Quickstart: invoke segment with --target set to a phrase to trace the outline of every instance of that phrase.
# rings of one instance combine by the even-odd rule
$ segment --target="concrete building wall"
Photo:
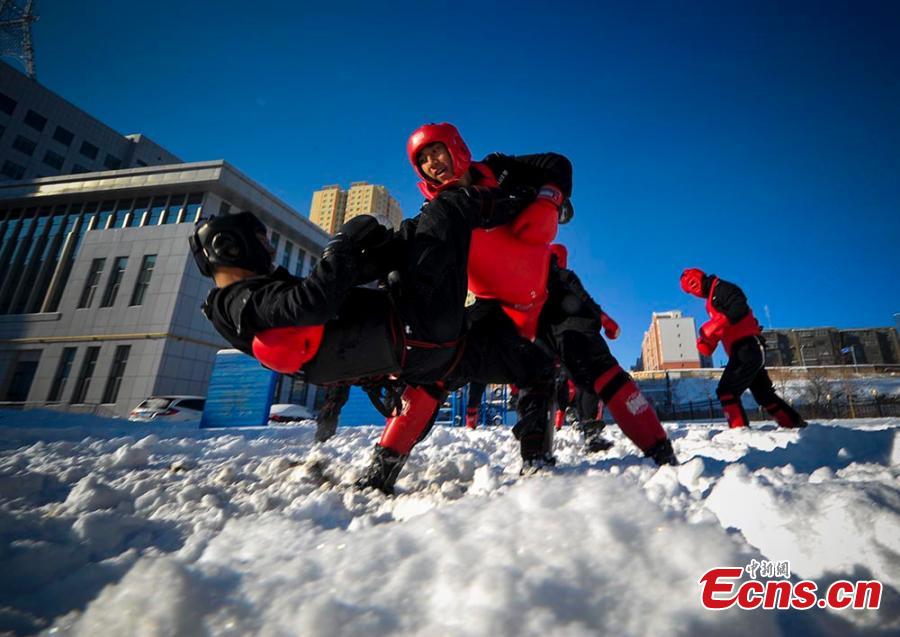
[[[118,169],[135,166],[180,163],[179,158],[142,135],[124,136],[86,113],[6,63],[0,61],[0,182],[18,179],[31,179],[54,175]]]

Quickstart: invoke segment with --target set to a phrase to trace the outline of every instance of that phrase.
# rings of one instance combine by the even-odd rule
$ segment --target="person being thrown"
[[[383,227],[372,217],[364,214],[345,223],[323,251],[322,257],[307,278],[292,277],[284,268],[274,269],[266,227],[250,212],[200,220],[189,243],[200,272],[215,281],[202,309],[217,331],[231,344],[278,372],[293,374],[302,371],[307,381],[318,385],[396,378],[406,383],[399,412],[390,417],[360,486],[375,487],[389,494],[413,445],[426,433],[447,390],[475,381],[528,384],[553,373],[550,358],[508,325],[488,315],[465,331],[466,262],[472,229],[510,221],[524,206],[518,197],[495,189],[469,188],[445,193],[413,219],[404,220],[398,233]],[[381,277],[397,280],[393,291],[355,287]]]

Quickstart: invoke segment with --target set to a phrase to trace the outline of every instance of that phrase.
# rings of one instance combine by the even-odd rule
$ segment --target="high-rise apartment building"
[[[694,319],[690,317],[683,317],[681,311],[653,312],[650,328],[645,332],[642,344],[642,363],[644,371],[660,370],[702,368],[701,358],[696,346],[696,331]]]
[[[314,192],[310,209],[310,219],[317,225],[330,234],[334,234],[343,223],[361,214],[369,214],[375,216],[382,225],[398,229],[403,217],[399,203],[393,198],[385,187],[364,182],[353,182],[346,192],[337,185],[330,185]]]

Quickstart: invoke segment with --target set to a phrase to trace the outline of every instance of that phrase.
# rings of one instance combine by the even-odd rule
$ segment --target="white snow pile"
[[[728,431],[724,424],[666,424],[683,465],[659,468],[640,456],[614,425],[606,433],[617,444],[608,452],[586,456],[578,433],[566,427],[557,437],[557,470],[520,479],[516,445],[507,427],[477,430],[438,428],[414,450],[393,498],[349,488],[366,464],[381,427],[341,428],[331,442],[314,444],[312,422],[292,427],[216,430],[138,427],[120,421],[33,412],[0,412],[0,633],[70,635],[515,635],[881,635],[900,634],[900,419],[816,422],[803,431],[783,431],[766,424],[747,431]],[[885,588],[880,610],[710,611],[701,607],[699,578],[711,567],[747,565],[752,559],[790,562],[793,579],[812,579],[823,589],[834,580],[881,579]]]

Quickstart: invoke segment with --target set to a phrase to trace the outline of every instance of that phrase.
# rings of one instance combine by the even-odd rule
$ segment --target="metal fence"
[[[880,397],[868,400],[847,399],[792,405],[806,420],[815,419],[863,418],[890,417],[900,417],[900,400]],[[725,418],[721,405],[717,400],[711,399],[668,405],[654,405],[661,420],[679,420],[683,421],[702,420],[716,420]],[[754,409],[746,409],[748,418],[755,421],[772,419],[764,409],[758,407]]]

